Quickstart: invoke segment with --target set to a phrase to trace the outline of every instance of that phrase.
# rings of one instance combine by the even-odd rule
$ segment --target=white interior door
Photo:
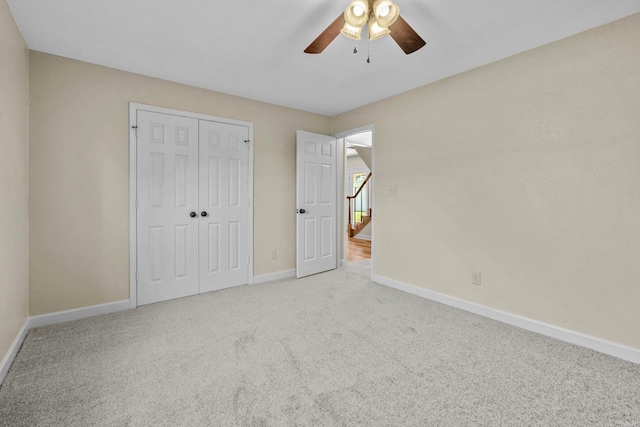
[[[138,304],[144,304],[196,294],[199,290],[198,267],[198,217],[189,216],[198,209],[198,120],[144,111],[137,111],[138,136],[137,145],[137,224]]]
[[[249,166],[249,129],[245,126],[200,120],[200,168],[200,198],[200,291],[205,292],[248,283],[248,272],[249,256],[247,243],[249,226],[248,221],[249,202],[248,188]]]
[[[297,138],[297,278],[337,268],[337,189],[337,144],[336,139],[330,136],[298,131]]]
[[[250,261],[250,187],[252,176],[250,165],[249,127],[238,124],[231,124],[156,112],[136,110],[137,133],[135,150],[136,166],[136,231],[135,250],[137,304],[142,305],[249,283]]]

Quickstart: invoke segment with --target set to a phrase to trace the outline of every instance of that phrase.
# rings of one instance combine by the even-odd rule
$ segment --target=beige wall
[[[255,222],[255,246],[254,271],[256,275],[295,268],[295,131],[299,129],[326,134],[329,130],[329,118],[94,65],[37,52],[31,52],[30,81],[31,86],[30,245],[30,313],[34,315],[110,302],[129,298],[128,102],[135,102],[253,122],[255,134],[254,218]],[[278,259],[271,261],[271,249],[277,249]]]
[[[353,156],[347,157],[347,164],[346,168],[349,169],[368,169],[368,167],[367,166],[359,155],[357,155]]]
[[[640,349],[640,98],[640,14],[332,118],[333,133],[375,122],[376,189],[375,268],[378,275]],[[471,286],[471,272],[482,272],[482,286]],[[397,197],[387,196],[389,184],[398,185]]]
[[[28,65],[26,49],[3,0],[0,4],[2,111],[2,175],[0,186],[0,251],[2,300],[1,304],[0,354],[15,336],[27,313],[27,252],[23,244],[27,234],[26,208],[27,92],[31,91],[29,192],[30,310],[33,315],[128,299],[128,102],[132,101],[253,122],[255,126],[255,275],[285,270],[295,267],[295,194],[295,132],[296,128],[320,133],[337,132],[376,123],[376,274],[609,340],[640,348],[640,285],[640,271],[635,267],[640,256],[640,167],[640,119],[640,14],[330,119],[324,117],[31,51],[30,82],[24,78]],[[482,272],[483,286],[470,286],[471,272]],[[386,196],[388,184],[398,184],[398,196]],[[270,261],[270,249],[278,250],[278,260]]]
[[[27,47],[11,15],[5,0],[0,0],[0,361],[4,356],[28,317],[28,224],[28,115],[29,85],[28,75],[29,59]]]

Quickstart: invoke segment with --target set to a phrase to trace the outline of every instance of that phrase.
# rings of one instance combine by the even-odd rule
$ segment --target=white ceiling
[[[197,0],[8,0],[9,5],[30,49],[62,56],[280,105],[331,116],[548,43],[635,13],[640,12],[640,0],[396,0],[403,17],[428,43],[415,54],[405,55],[389,36],[370,44],[371,64],[366,63],[368,41],[358,42],[359,54],[353,54],[353,41],[340,35],[321,55],[309,55],[302,52],[349,4],[349,0],[247,0],[243,1]]]

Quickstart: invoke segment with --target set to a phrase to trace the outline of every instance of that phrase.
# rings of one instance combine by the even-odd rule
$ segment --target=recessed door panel
[[[316,154],[316,150],[317,144],[313,141],[305,141],[304,144],[304,153],[307,155],[315,156]]]
[[[326,258],[334,255],[332,251],[333,245],[332,245],[334,237],[332,233],[333,229],[332,218],[330,217],[322,217],[321,220],[321,233],[320,233],[322,241],[321,242],[321,257]]]
[[[181,154],[177,154],[174,159],[175,169],[175,207],[179,208],[183,208],[187,207],[188,201],[188,167],[189,159],[188,155]]]
[[[305,242],[304,249],[304,260],[308,262],[316,259],[316,242],[317,238],[316,233],[316,217],[303,218],[304,224],[304,238]]]
[[[240,265],[239,254],[239,243],[240,225],[238,221],[229,222],[228,245],[228,250],[229,270],[234,270],[238,269]]]
[[[152,152],[154,153],[150,153],[151,169],[151,181],[150,196],[151,206],[155,208],[159,208],[163,207],[164,195],[164,154],[162,153]]]
[[[208,223],[208,232],[207,236],[208,242],[208,273],[215,273],[219,271],[220,267],[220,223]]]
[[[324,157],[330,158],[332,157],[333,149],[334,144],[328,143],[324,143],[322,144],[321,145],[321,155]]]
[[[154,284],[162,282],[165,275],[164,272],[164,251],[163,226],[156,226],[154,227],[149,227],[149,245],[150,259],[149,270],[150,282]]]
[[[229,207],[238,207],[240,202],[240,187],[239,189],[240,181],[240,159],[229,159]]]
[[[208,207],[215,207],[219,206],[220,202],[220,179],[219,175],[220,171],[220,162],[219,158],[215,157],[209,157],[208,172]]]
[[[189,134],[191,130],[188,127],[184,126],[176,126],[175,129],[175,137],[174,142],[176,145],[187,146],[189,145]]]
[[[165,140],[165,127],[164,123],[159,123],[151,121],[147,123],[149,132],[148,139],[148,143],[159,144],[163,144]],[[163,117],[159,117],[159,121],[163,119]]]
[[[308,206],[311,205],[315,205],[316,201],[316,194],[317,190],[316,185],[316,164],[313,162],[305,162],[304,165],[303,187],[304,189],[304,204]]]
[[[332,197],[334,193],[335,179],[335,171],[332,170],[331,164],[321,163],[320,166],[320,192],[321,198],[320,203],[323,205],[329,205],[333,204]]]
[[[188,265],[189,261],[188,256],[188,246],[189,242],[188,233],[188,225],[184,224],[176,225],[175,230],[175,278],[183,278],[188,276]]]

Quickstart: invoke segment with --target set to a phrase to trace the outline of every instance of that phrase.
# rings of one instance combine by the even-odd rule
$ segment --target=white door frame
[[[248,217],[248,250],[250,255],[248,269],[248,284],[253,284],[254,255],[253,229],[254,225],[253,216],[253,200],[254,192],[253,188],[254,166],[254,128],[253,123],[179,110],[130,102],[129,107],[129,217],[130,239],[129,247],[130,255],[130,308],[137,308],[137,224],[136,205],[137,183],[137,140],[136,136],[137,122],[137,111],[142,110],[151,112],[211,121],[249,127],[249,161],[248,168],[249,172],[248,185],[249,204]]]
[[[338,180],[338,185],[342,184],[342,188],[344,188],[344,182],[346,175],[346,147],[343,139],[354,134],[370,131],[372,134],[372,163],[371,168],[372,176],[371,178],[372,188],[376,189],[375,184],[376,177],[375,170],[375,128],[374,124],[369,124],[364,126],[341,132],[332,134],[342,145],[343,153],[343,166],[341,171],[337,168]],[[343,252],[345,255],[345,260],[342,260],[346,263],[347,244],[346,233],[347,231],[345,226],[348,215],[348,207],[345,202],[342,214],[342,225],[338,227],[339,238],[338,242],[343,241]],[[374,277],[375,267],[375,226],[376,220],[371,222],[371,277]],[[371,204],[370,208],[374,211],[375,203],[375,192],[371,193]],[[341,203],[338,203],[338,210]],[[341,264],[339,259],[339,265]]]

